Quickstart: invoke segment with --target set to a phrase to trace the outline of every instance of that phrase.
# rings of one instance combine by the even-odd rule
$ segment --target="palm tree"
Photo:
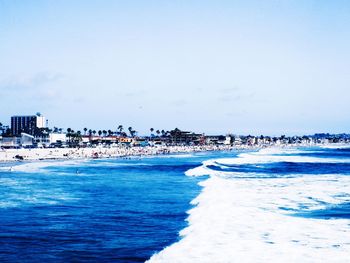
[[[70,142],[71,141],[71,137],[72,129],[71,128],[67,128],[67,133],[68,141]]]
[[[95,137],[96,134],[96,130],[93,130],[92,132]]]
[[[113,132],[109,129],[107,132],[108,132],[108,136],[111,136]]]
[[[70,128],[67,128],[67,133],[69,134],[73,132],[74,131]]]
[[[159,138],[160,130],[156,130],[156,132]]]
[[[89,136],[93,135],[92,134],[92,130],[90,128],[88,132]]]
[[[119,135],[121,135],[123,130],[123,125],[119,125],[117,129],[118,131],[119,129]]]
[[[102,131],[100,130],[99,129],[98,134],[101,138]]]
[[[152,142],[153,138],[152,139],[153,135],[154,128],[150,128],[150,139]]]
[[[82,141],[81,131],[79,131],[81,130],[77,131],[76,136],[76,143],[80,143],[78,142]]]
[[[84,134],[85,136],[88,129],[86,127],[82,130],[84,130]]]
[[[134,137],[137,132],[135,129],[134,131],[132,127],[129,127],[128,130],[130,134],[131,137]]]
[[[82,140],[81,137],[81,131],[78,130],[77,132],[72,131],[71,134],[72,139],[71,143],[72,141],[72,146],[74,147],[78,145],[78,143]]]

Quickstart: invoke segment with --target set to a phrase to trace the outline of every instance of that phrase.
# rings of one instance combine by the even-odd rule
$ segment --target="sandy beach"
[[[33,161],[34,160],[66,159],[105,158],[112,158],[132,156],[141,156],[165,154],[178,153],[198,152],[203,151],[215,151],[232,150],[234,147],[225,145],[215,146],[208,145],[210,146],[168,146],[146,147],[107,147],[85,148],[45,148],[23,149],[4,149],[0,150],[0,162],[20,161],[27,160]]]

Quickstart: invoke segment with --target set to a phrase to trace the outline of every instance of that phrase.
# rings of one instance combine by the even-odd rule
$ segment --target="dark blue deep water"
[[[213,152],[187,155],[179,155],[124,159],[110,159],[82,161],[65,161],[22,163],[18,164],[1,164],[0,171],[0,262],[143,262],[148,259],[156,252],[178,240],[178,232],[186,226],[186,213],[191,207],[189,202],[199,194],[200,188],[197,184],[202,178],[184,176],[185,171],[198,166],[206,159],[236,156],[233,152],[223,153]],[[14,165],[13,172],[7,168]]]
[[[192,208],[190,202],[203,190],[198,184],[209,176],[194,177],[183,174],[190,169],[201,166],[203,161],[213,160],[202,166],[228,182],[241,181],[250,182],[249,187],[256,190],[256,194],[263,197],[261,204],[257,201],[256,206],[265,209],[265,203],[278,205],[274,213],[280,213],[288,217],[301,217],[308,220],[332,220],[334,226],[350,218],[350,150],[346,148],[333,149],[325,148],[307,148],[288,151],[261,151],[243,155],[237,152],[212,152],[123,159],[106,159],[73,161],[25,162],[13,164],[0,164],[0,262],[143,262],[159,251],[179,240],[178,232],[186,227],[187,211]],[[284,193],[279,200],[267,200],[276,190]],[[339,229],[335,231],[341,237],[344,230]],[[335,245],[334,249],[341,248],[341,245]],[[315,228],[318,221],[312,221]],[[210,186],[216,186],[213,180]]]

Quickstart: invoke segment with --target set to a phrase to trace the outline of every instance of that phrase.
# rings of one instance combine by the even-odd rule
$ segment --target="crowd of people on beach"
[[[4,149],[0,150],[0,161],[12,161],[35,160],[65,159],[76,159],[99,158],[113,158],[133,156],[140,156],[156,155],[178,153],[184,153],[205,151],[226,150],[230,150],[234,147],[227,145],[199,145],[197,146],[157,146],[135,147],[105,147],[101,146],[92,148],[45,148],[23,149]]]

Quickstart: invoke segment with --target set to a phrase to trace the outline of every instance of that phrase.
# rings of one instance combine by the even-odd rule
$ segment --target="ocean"
[[[349,262],[350,256],[350,147],[314,147],[287,149],[272,148],[250,151],[209,152],[167,155],[137,158],[26,162],[14,164],[0,163],[0,262],[144,262],[345,262]]]

